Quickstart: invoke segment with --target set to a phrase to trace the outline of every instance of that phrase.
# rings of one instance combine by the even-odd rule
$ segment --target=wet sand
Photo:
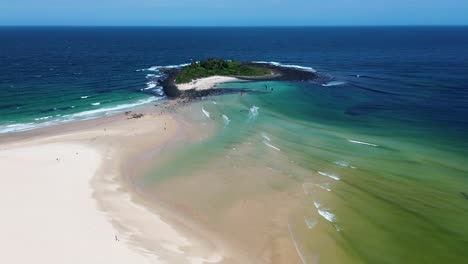
[[[145,116],[133,119],[131,114],[122,114],[86,121],[70,123],[53,127],[0,136],[0,163],[2,170],[1,200],[4,216],[0,230],[9,238],[0,244],[5,253],[0,256],[1,262],[20,263],[40,262],[55,263],[100,263],[110,261],[114,263],[191,263],[216,262],[222,260],[228,251],[203,232],[185,224],[174,215],[166,214],[158,209],[157,205],[150,205],[139,196],[132,184],[133,172],[140,171],[149,166],[144,160],[137,161],[132,158],[144,152],[149,161],[152,155],[161,155],[170,144],[200,140],[195,134],[183,132],[188,130],[184,123],[178,121],[174,114],[165,112],[163,107],[150,107],[137,111]]]
[[[284,172],[292,169],[288,159],[277,150],[266,146],[260,156],[262,160],[238,158],[259,152],[253,145],[245,144],[205,163],[182,177],[171,177],[153,182],[147,182],[149,173],[170,164],[179,151],[185,152],[186,147],[210,138],[216,130],[213,120],[203,115],[201,104],[171,101],[159,106],[154,106],[102,118],[0,136],[1,155],[0,164],[10,164],[2,179],[8,186],[13,184],[12,178],[24,177],[18,184],[27,185],[32,178],[41,183],[42,179],[56,182],[52,185],[40,184],[34,196],[41,197],[43,193],[53,194],[53,188],[63,190],[54,196],[46,196],[31,203],[24,199],[29,191],[18,188],[8,188],[7,196],[14,196],[16,201],[8,200],[10,211],[4,212],[11,216],[12,238],[17,243],[9,243],[3,246],[12,254],[2,258],[17,263],[26,263],[32,259],[14,261],[20,250],[29,250],[19,247],[29,237],[40,238],[50,245],[33,259],[53,263],[63,263],[64,259],[78,253],[74,251],[60,250],[65,244],[67,248],[79,248],[90,240],[95,241],[92,252],[83,247],[81,255],[87,263],[98,263],[104,258],[115,259],[114,263],[157,263],[161,262],[178,263],[303,263],[290,228],[291,216],[303,207],[303,182]],[[31,226],[26,237],[13,234],[23,227],[13,222],[22,215],[15,210],[19,202],[22,210],[29,213],[31,219],[44,219]],[[66,183],[73,180],[76,194],[72,203],[65,201],[51,205],[55,210],[37,212],[33,209],[60,199],[66,192]],[[32,153],[24,173],[18,172],[23,163],[12,163],[21,153]],[[42,161],[61,167],[47,175],[35,164]],[[66,214],[67,218],[54,228],[42,229],[49,219],[62,219]],[[59,239],[55,238],[71,227],[75,232]],[[306,175],[310,173],[294,166],[295,175]],[[44,155],[45,150],[51,146],[59,148]],[[65,183],[53,179],[65,176],[69,178]],[[183,167],[189,165],[190,161],[174,165]],[[72,168],[90,168],[86,173]],[[116,244],[121,248],[118,254],[114,254]],[[34,220],[25,219],[25,224]]]

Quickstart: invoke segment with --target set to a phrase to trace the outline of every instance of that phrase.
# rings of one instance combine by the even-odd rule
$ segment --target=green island
[[[176,78],[175,83],[179,84],[191,82],[192,80],[218,75],[224,76],[241,77],[260,77],[269,75],[272,73],[269,69],[246,64],[240,62],[218,59],[211,58],[204,61],[198,62],[193,62],[189,65],[181,69]]]

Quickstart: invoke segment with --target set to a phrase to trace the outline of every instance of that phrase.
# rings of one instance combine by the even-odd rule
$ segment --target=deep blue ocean
[[[103,108],[122,109],[121,104],[139,104],[160,96],[159,92],[148,88],[152,87],[147,77],[151,72],[137,71],[155,66],[175,65],[211,57],[216,57],[247,61],[270,61],[312,67],[320,73],[345,84],[329,89],[330,93],[342,92],[362,94],[368,98],[363,102],[357,102],[348,113],[352,115],[372,114],[377,112],[398,111],[403,115],[411,118],[392,116],[414,124],[418,129],[435,128],[448,135],[462,138],[468,134],[468,88],[468,27],[357,27],[341,28],[337,27],[311,28],[146,28],[46,27],[1,27],[0,32],[0,131],[5,132],[34,127],[36,123],[49,122],[56,117],[96,110],[90,113],[64,118],[72,119],[99,114]]]
[[[316,71],[320,77],[314,82],[268,83],[276,88],[272,95],[243,97],[228,95],[217,99],[218,105],[202,101],[203,109],[217,116],[224,114],[231,118],[232,134],[226,133],[193,151],[189,157],[206,158],[206,162],[234,147],[241,149],[246,138],[257,138],[255,149],[243,149],[246,155],[236,161],[249,167],[249,160],[258,160],[252,167],[281,160],[276,156],[264,153],[263,159],[248,155],[265,146],[271,151],[277,150],[298,167],[289,164],[277,169],[296,173],[296,181],[305,186],[318,185],[329,194],[309,197],[304,206],[306,213],[301,212],[292,221],[292,234],[304,259],[313,261],[319,254],[326,263],[439,263],[444,260],[453,263],[466,263],[468,238],[468,106],[468,27],[313,27],[253,28],[167,28],[132,27],[0,27],[0,133],[15,132],[58,123],[97,117],[167,100],[156,82],[160,75],[159,68],[213,57],[236,60],[273,62]],[[186,167],[174,172],[174,166],[167,165],[167,175],[154,174],[154,178],[190,172],[198,173],[182,153],[180,161],[186,163]],[[241,122],[253,104],[260,108],[256,127]],[[253,89],[263,89],[263,84],[248,83],[244,84],[227,84],[226,87],[243,85]],[[313,231],[316,223],[325,226]],[[318,178],[331,182],[313,182]],[[323,208],[328,203],[328,212]]]

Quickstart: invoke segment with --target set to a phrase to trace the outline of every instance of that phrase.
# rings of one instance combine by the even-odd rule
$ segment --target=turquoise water
[[[270,187],[265,189],[253,179],[265,177],[251,174],[252,184],[258,192],[279,195],[286,190],[297,192],[301,205],[291,209],[287,223],[299,250],[307,263],[352,263],[439,263],[443,261],[462,263],[468,259],[466,248],[468,236],[468,203],[462,194],[468,187],[466,149],[462,149],[450,138],[443,138],[437,129],[427,131],[421,122],[416,126],[400,121],[409,116],[400,109],[390,110],[373,115],[355,116],[346,114],[352,96],[354,102],[360,99],[358,95],[344,92],[341,86],[327,87],[313,83],[266,82],[262,83],[241,83],[223,84],[225,88],[249,88],[263,93],[239,94],[208,98],[193,109],[194,122],[207,122],[217,124],[218,130],[212,138],[181,150],[172,160],[161,166],[145,178],[145,186],[152,186],[157,193],[168,186],[163,183],[174,181],[181,190],[190,194],[191,177],[200,180],[201,175],[210,181],[202,184],[206,186],[224,184],[227,179],[241,181],[238,175],[266,167],[273,172],[264,172]],[[200,201],[197,206],[197,188],[192,190],[191,205],[207,214],[217,214],[226,211],[240,200],[253,195],[232,182],[232,187],[242,189],[237,191],[227,190],[212,196],[224,202],[209,202],[216,210]],[[255,211],[249,217],[256,218]],[[168,194],[169,199],[178,199]],[[211,223],[216,227],[216,219]]]
[[[160,77],[156,65],[174,65],[214,57],[246,61],[273,61],[315,69],[321,77],[312,83],[249,83],[227,84],[226,87],[254,89],[262,93],[230,94],[206,99],[192,106],[192,111],[184,112],[184,117],[198,124],[215,124],[215,135],[200,143],[186,145],[160,161],[155,161],[158,169],[140,181],[149,193],[187,208],[209,228],[258,257],[264,250],[277,253],[298,251],[306,263],[467,263],[468,188],[467,184],[468,130],[468,27],[454,27],[196,28],[106,28],[0,27],[0,133],[19,131],[62,122],[91,118],[126,110],[145,104],[157,104],[164,96],[154,82]],[[202,110],[210,114],[209,119]]]

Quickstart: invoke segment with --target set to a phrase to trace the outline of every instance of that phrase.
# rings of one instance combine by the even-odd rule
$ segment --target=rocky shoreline
[[[241,80],[250,81],[309,81],[318,78],[318,74],[312,71],[307,71],[299,68],[282,66],[265,63],[246,62],[245,65],[258,67],[266,69],[270,71],[271,75],[257,77],[237,76],[231,76]],[[159,85],[163,87],[164,92],[170,99],[180,98],[186,100],[190,100],[201,97],[215,95],[230,93],[247,92],[255,92],[248,89],[239,88],[237,89],[218,89],[194,90],[180,91],[175,84],[175,80],[181,69],[173,68],[161,70],[167,77],[159,81]]]

